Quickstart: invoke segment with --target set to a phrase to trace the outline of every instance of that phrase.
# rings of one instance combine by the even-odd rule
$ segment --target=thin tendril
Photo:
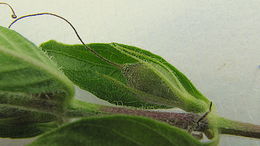
[[[8,3],[0,2],[0,4],[3,4],[8,6],[11,10],[13,14],[10,16],[14,19],[17,18],[17,15],[16,15],[14,10]]]
[[[27,15],[22,16],[14,20],[8,27],[9,28],[18,21],[25,18],[30,17],[44,15],[49,15],[57,17],[67,22],[71,27],[74,31],[76,35],[80,41],[84,46],[87,49],[94,54],[99,58],[108,63],[120,69],[122,68],[122,65],[115,63],[105,58],[98,53],[86,44],[83,41],[79,35],[77,31],[73,25],[66,19],[56,14],[45,12],[43,13],[39,13]]]

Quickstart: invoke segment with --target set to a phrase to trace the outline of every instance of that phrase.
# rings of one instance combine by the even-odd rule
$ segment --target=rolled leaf
[[[87,145],[96,146],[156,146],[193,146],[212,145],[216,145],[218,141],[214,141],[203,143],[193,137],[185,131],[175,127],[172,127],[164,123],[158,122],[147,118],[131,116],[118,115],[116,116],[97,117],[87,118],[83,119],[69,124],[48,133],[40,137],[35,141],[28,146],[38,146],[53,145],[57,146],[72,145],[83,146]]]
[[[122,53],[126,55],[130,56],[138,61],[140,63],[134,63],[124,64],[122,71],[128,82],[128,85],[134,88],[147,93],[163,98],[161,101],[166,99],[170,105],[174,105],[178,107],[187,111],[194,112],[199,112],[206,111],[208,108],[209,100],[197,90],[193,84],[187,79],[184,74],[179,71],[173,66],[167,62],[162,58],[149,52],[136,47],[115,43],[110,44]]]
[[[62,113],[74,94],[74,90],[73,85],[69,79],[62,73],[58,69],[57,65],[40,49],[31,42],[16,32],[14,31],[0,26],[0,129],[5,129],[0,131],[0,137],[25,137],[28,135],[35,135],[31,133],[25,133],[25,135],[19,134],[23,132],[17,132],[18,128],[25,129],[29,132],[34,131],[33,133],[37,133],[37,131],[30,129],[39,123],[44,123],[59,119],[60,112]]]
[[[101,55],[111,61],[122,65],[121,69],[105,62],[86,49],[81,45],[67,45],[55,42],[54,40],[41,44],[42,49],[46,51],[49,55],[54,57],[54,59],[62,68],[65,74],[76,84],[80,87],[94,94],[98,97],[113,103],[138,107],[148,107],[152,105],[163,107],[178,107],[187,111],[196,112],[204,112],[208,110],[209,102],[207,98],[201,94],[185,76],[162,58],[147,51],[134,47],[115,43],[107,44],[89,44],[89,46]]]

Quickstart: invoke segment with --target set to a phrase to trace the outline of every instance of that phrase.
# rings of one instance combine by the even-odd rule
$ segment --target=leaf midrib
[[[71,82],[67,79],[65,78],[63,74],[58,72],[59,71],[53,71],[56,69],[53,69],[40,62],[29,56],[27,56],[20,54],[16,53],[15,51],[9,50],[2,46],[0,46],[0,53],[2,53],[8,56],[16,57],[15,58],[15,59],[23,62],[34,68],[34,69],[43,71],[51,76],[55,77],[53,78],[55,79],[61,83],[64,87],[68,89],[68,97],[72,97],[74,93],[74,92],[71,86],[70,87]]]
[[[111,65],[108,65],[96,63],[90,61],[75,57],[75,56],[65,53],[64,52],[55,50],[56,51],[52,50],[48,50],[48,52],[59,54],[61,54],[68,57],[73,58],[81,62],[83,62],[87,64],[91,64],[96,66],[100,66],[108,68],[115,69],[115,67],[111,67]]]
[[[4,39],[7,43],[8,41],[9,46],[10,44],[13,50],[18,50],[15,48],[17,48],[21,47],[16,44],[12,42],[14,41],[9,41],[9,38],[4,35],[5,34],[0,33],[0,34],[3,40]],[[19,34],[15,34],[15,31],[11,30],[10,36],[12,37],[16,37],[18,35],[23,38],[24,37]],[[39,58],[40,60],[40,58],[43,59],[41,55],[37,52],[35,51],[37,50],[31,49],[31,51],[33,51],[35,56],[36,54]],[[37,46],[34,46],[30,43],[26,42],[28,41],[23,41],[24,44],[29,45],[27,46],[31,48],[35,47]],[[8,31],[5,29],[2,31],[5,33]],[[22,41],[21,38],[18,37],[19,41]]]

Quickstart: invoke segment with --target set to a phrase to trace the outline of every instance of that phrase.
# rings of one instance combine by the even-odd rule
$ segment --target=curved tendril
[[[12,13],[11,17],[14,19],[17,18],[17,15],[16,15],[14,10],[8,3],[0,2],[0,4],[2,4],[6,5],[11,9]]]
[[[25,18],[29,17],[38,16],[45,15],[49,15],[57,17],[67,22],[71,27],[74,31],[76,35],[80,41],[84,46],[87,49],[99,58],[108,63],[120,69],[122,68],[122,65],[120,64],[115,63],[105,58],[98,53],[86,44],[83,41],[75,28],[68,20],[63,17],[59,16],[59,15],[47,12],[42,12],[44,13],[40,13],[25,15],[20,17],[14,20],[8,27],[9,28],[11,28],[13,24],[14,24],[18,21]]]

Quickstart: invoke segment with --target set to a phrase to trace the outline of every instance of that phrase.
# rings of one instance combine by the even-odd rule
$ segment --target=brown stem
[[[208,129],[208,121],[205,119],[201,120],[199,125],[195,125],[198,123],[196,123],[201,117],[202,116],[197,114],[191,113],[178,113],[168,112],[156,111],[142,110],[138,109],[134,109],[119,107],[113,107],[105,106],[107,107],[102,107],[101,110],[103,112],[111,114],[123,114],[139,116],[148,117],[157,120],[162,121],[174,126],[184,129],[188,130],[190,128],[194,126],[194,131],[198,131],[203,132],[207,129]]]
[[[217,125],[220,130],[222,134],[229,134],[233,135],[249,137],[254,138],[260,138],[260,125],[256,125],[248,123],[244,123],[236,121],[229,120],[222,117],[218,117],[220,118],[217,118]]]
[[[202,115],[191,113],[180,113],[172,112],[154,111],[138,109],[131,108],[125,107],[118,107],[99,105],[83,102],[75,99],[73,103],[69,109],[66,114],[68,118],[75,117],[79,117],[109,114],[122,114],[139,116],[148,117],[157,120],[165,122],[173,126],[188,130],[189,132],[196,131],[203,132],[208,138],[212,137],[210,135],[212,134],[209,129],[212,127],[219,129],[222,134],[229,134],[233,135],[249,137],[254,138],[260,138],[260,125],[256,125],[229,120],[222,117],[218,117],[217,115],[213,114],[208,115],[208,111],[206,114]]]
[[[122,114],[139,116],[148,117],[157,120],[162,121],[174,126],[184,129],[189,130],[191,127],[193,131],[198,131],[203,132],[207,130],[208,128],[208,122],[206,118],[201,120],[198,125],[198,121],[201,117],[202,116],[197,114],[191,113],[176,113],[172,112],[154,111],[131,108],[114,106],[109,106],[99,105],[83,102],[79,100],[74,99],[74,100],[68,109],[65,114],[67,118],[78,117],[85,117],[98,115],[117,114]]]

